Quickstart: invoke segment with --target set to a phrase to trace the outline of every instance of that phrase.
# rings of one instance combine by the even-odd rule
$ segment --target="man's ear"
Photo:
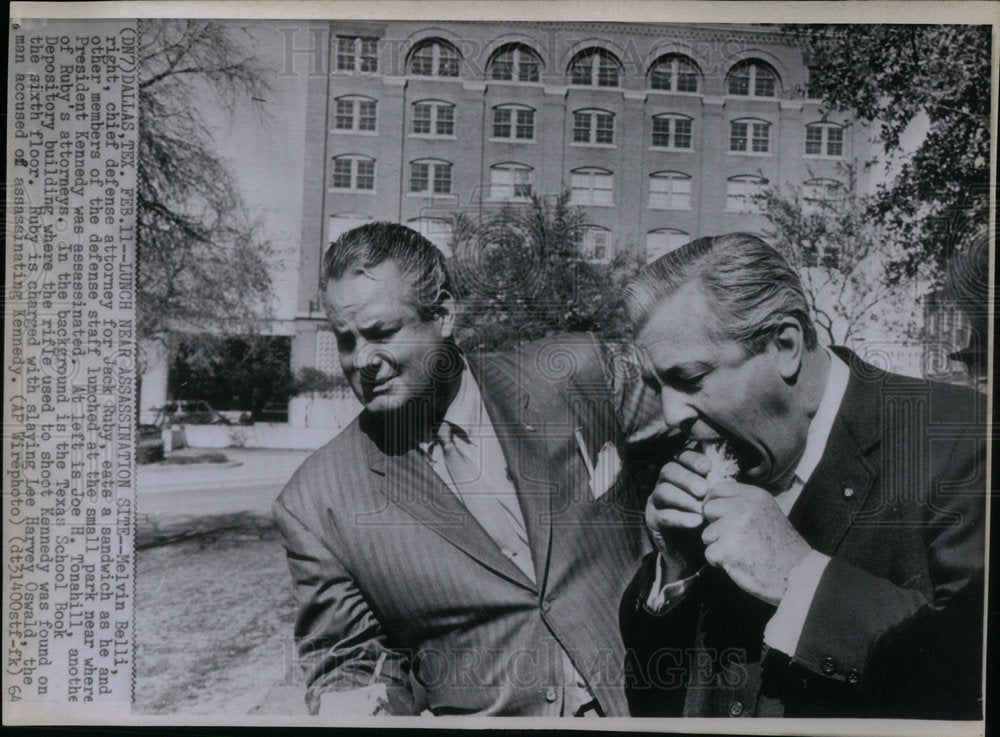
[[[446,291],[442,291],[436,309],[435,320],[438,324],[440,333],[443,338],[450,338],[454,330],[456,303],[452,295]]]
[[[799,321],[791,317],[787,317],[779,323],[773,339],[773,344],[776,350],[777,365],[782,378],[789,382],[799,373],[805,348],[803,330]]]

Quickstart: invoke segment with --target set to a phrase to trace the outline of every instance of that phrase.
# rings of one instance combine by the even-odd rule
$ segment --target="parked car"
[[[232,425],[231,420],[212,408],[205,400],[174,400],[166,403],[158,409],[154,424],[160,428],[178,424],[207,424]]]
[[[164,444],[160,427],[152,424],[138,424],[136,435],[136,462],[140,464],[157,462],[164,459]]]

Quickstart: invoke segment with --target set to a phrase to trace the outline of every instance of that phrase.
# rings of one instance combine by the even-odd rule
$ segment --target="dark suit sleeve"
[[[812,601],[793,662],[826,679],[837,680],[855,689],[858,704],[869,703],[875,711],[870,716],[919,716],[947,719],[979,717],[982,634],[984,544],[983,439],[967,439],[955,444],[945,469],[927,501],[923,526],[933,595],[928,598],[914,588],[894,585],[835,554],[825,570]]]
[[[627,588],[620,605],[619,620],[626,653],[624,674],[630,716],[682,716],[685,699],[687,676],[694,644],[700,607],[701,593],[697,583],[681,602],[663,614],[653,614],[645,607],[654,580],[658,554],[654,551],[644,558],[638,571]]]
[[[377,680],[385,683],[389,701],[388,712],[395,714],[419,714],[409,683],[409,661],[405,654],[389,648],[383,630],[351,576],[334,554],[279,499],[272,507],[273,516],[281,532],[288,559],[298,611],[294,634],[298,659],[306,674],[307,684],[306,701],[311,714],[319,709],[320,695],[325,691],[343,691],[369,686],[377,663],[384,653],[385,657]]]

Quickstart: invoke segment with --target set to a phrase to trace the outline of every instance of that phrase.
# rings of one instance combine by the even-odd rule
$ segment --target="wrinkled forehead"
[[[339,278],[329,280],[324,291],[324,300],[328,314],[332,319],[354,318],[361,315],[379,316],[384,313],[394,313],[409,307],[412,288],[401,276],[395,264],[387,261],[372,267],[354,266],[350,268]]]
[[[719,346],[715,337],[717,322],[709,301],[702,289],[693,283],[685,285],[670,295],[660,298],[648,311],[646,319],[636,333],[635,341],[640,352],[645,355],[647,360],[654,359],[664,353],[683,354],[688,361],[690,354],[711,352]]]

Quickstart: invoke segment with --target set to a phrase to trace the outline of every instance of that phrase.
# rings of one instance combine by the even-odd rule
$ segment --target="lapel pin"
[[[535,431],[535,429],[534,425],[530,424],[525,424],[524,427],[527,431],[531,432]]]
[[[845,498],[850,498],[854,496],[855,492],[854,488],[848,487],[844,487],[843,492]]]

